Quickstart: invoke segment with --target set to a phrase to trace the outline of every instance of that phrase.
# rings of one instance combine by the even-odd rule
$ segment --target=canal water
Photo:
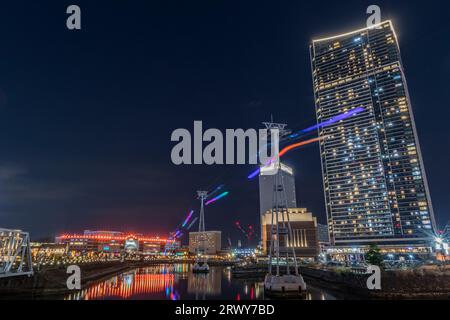
[[[217,299],[244,300],[264,299],[263,282],[255,280],[233,279],[230,267],[211,267],[209,274],[193,274],[189,264],[163,264],[131,270],[110,278],[110,279],[93,284],[81,291],[67,295],[65,299],[71,300],[128,299],[144,299],[193,300]],[[307,300],[334,300],[335,296],[323,290],[308,285],[308,292],[306,296]]]

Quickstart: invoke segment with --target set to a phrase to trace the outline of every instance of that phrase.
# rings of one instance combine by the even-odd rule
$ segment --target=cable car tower
[[[272,198],[271,223],[269,235],[270,237],[268,274],[265,276],[264,287],[266,294],[270,296],[282,295],[303,295],[306,291],[306,285],[302,277],[299,272],[292,230],[290,222],[288,208],[286,192],[284,185],[284,177],[281,170],[281,164],[278,158],[269,165],[278,169],[274,176],[274,180]],[[280,138],[287,134],[286,124],[271,123],[264,123],[267,129],[278,129]],[[285,268],[281,270],[280,265],[285,263]],[[291,274],[292,266],[295,273]]]
[[[209,273],[209,267],[207,263],[207,259],[203,256],[206,250],[205,249],[206,236],[205,229],[204,205],[205,200],[208,196],[208,191],[197,191],[198,198],[201,204],[199,218],[199,229],[197,237],[196,261],[193,267],[193,273]]]

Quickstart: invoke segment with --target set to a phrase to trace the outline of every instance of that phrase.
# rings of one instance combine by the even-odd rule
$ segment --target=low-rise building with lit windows
[[[416,244],[408,246],[399,244],[395,245],[379,245],[380,252],[384,260],[388,261],[391,260],[423,260],[430,259],[433,255],[433,250],[431,246]],[[365,255],[369,249],[369,245],[364,246],[334,246],[326,249],[326,254],[330,260],[344,262],[361,262],[365,261]]]
[[[61,235],[56,238],[56,243],[67,245],[67,253],[90,253],[88,252],[103,253],[116,255],[124,253],[157,254],[163,252],[167,240],[163,238],[157,237],[146,236],[139,234],[127,234],[122,232],[112,231],[92,231],[88,230],[81,234],[65,234]]]
[[[311,258],[316,259],[320,251],[319,247],[317,227],[317,219],[309,212],[304,208],[288,208],[289,219],[292,231],[292,238],[289,244],[280,240],[280,253],[284,250],[290,250],[294,246],[296,255],[299,258]],[[268,248],[270,248],[270,237],[272,226],[272,214],[270,209],[264,215],[262,221],[262,239],[263,253],[268,255]],[[282,227],[281,222],[279,222],[279,226]]]
[[[214,255],[218,253],[221,249],[221,231],[207,231],[203,232],[189,232],[189,252],[193,254],[199,252],[208,255]]]
[[[35,242],[31,242],[30,245],[33,261],[39,258],[50,257],[57,257],[64,256],[67,252],[67,245],[62,243],[53,243]]]

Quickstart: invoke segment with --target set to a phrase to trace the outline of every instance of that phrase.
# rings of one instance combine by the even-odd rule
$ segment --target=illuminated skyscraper
[[[385,21],[376,26],[322,39],[313,40],[310,48],[317,121],[323,122],[338,114],[363,106],[364,111],[332,125],[319,129],[319,136],[329,136],[320,142],[320,147],[327,215],[331,239],[336,245],[378,243],[406,244],[428,240],[424,231],[435,229],[434,217],[412,111],[398,43],[391,21]]]

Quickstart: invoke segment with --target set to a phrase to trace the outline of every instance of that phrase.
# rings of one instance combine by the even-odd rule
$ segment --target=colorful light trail
[[[222,188],[226,185],[222,184],[218,186],[211,192],[209,192],[207,198],[209,198],[213,195],[215,194],[222,189],[224,189]]]
[[[317,129],[329,126],[337,122],[348,118],[361,112],[365,110],[363,107],[358,107],[338,115],[327,120],[317,124],[291,134],[284,138],[284,140],[290,140],[297,139]],[[327,137],[325,136],[323,137],[318,137],[310,139],[289,145],[283,148],[279,153],[280,158],[288,152],[292,150],[321,140]],[[175,233],[172,233],[173,237],[176,239],[180,238],[183,234],[180,229],[184,228],[187,232],[193,225],[197,219],[196,218],[185,228],[189,221],[194,213],[192,209],[186,219],[182,222],[181,228],[177,228]],[[228,195],[228,190],[215,197],[205,202],[205,207]],[[258,168],[248,176],[249,181],[254,178],[260,174],[261,168]],[[223,188],[225,184],[220,184],[222,185],[217,186],[213,191],[209,193],[208,198],[215,194]],[[270,165],[274,160],[273,158],[267,162],[265,166]]]
[[[303,141],[289,145],[284,148],[279,152],[279,156],[280,158],[289,151],[296,148],[313,143],[321,140],[327,137],[325,136],[323,137],[319,137]],[[257,176],[260,172],[260,168],[258,168],[248,176],[249,181],[250,180]],[[270,165],[273,161],[273,159],[272,159],[264,166],[266,166]]]
[[[331,125],[337,122],[348,118],[361,112],[365,110],[363,107],[358,107],[356,108],[351,110],[347,112],[340,114],[325,121],[297,132],[289,135],[288,138],[292,139],[297,137],[301,135],[312,131],[317,129]]]
[[[239,221],[236,221],[235,224],[237,228],[241,231],[248,240],[250,240],[250,234],[249,236],[248,232],[246,232],[242,226],[241,226]]]
[[[182,226],[180,227],[184,228],[187,223],[188,223],[192,216],[194,212],[194,210],[191,210],[187,217],[182,224]]]
[[[217,201],[218,200],[228,195],[230,193],[227,191],[225,192],[224,192],[217,196],[209,200],[205,203],[206,206]]]
[[[195,223],[198,219],[198,217],[195,217],[194,219],[189,225],[186,229],[186,230],[190,230],[190,229]]]
[[[305,134],[313,131],[320,128],[329,126],[339,121],[344,120],[365,110],[366,109],[362,107],[358,107],[344,113],[338,115],[320,123],[302,130],[301,130],[289,135],[287,138],[292,139],[298,138]],[[300,142],[286,147],[279,153],[279,158],[285,153],[293,149],[307,144],[312,143],[319,140],[312,141],[314,138],[306,141],[307,143]],[[257,176],[260,172],[260,168],[258,168],[248,176],[249,181],[250,180]],[[269,165],[273,162],[272,158],[265,166]],[[315,138],[316,139],[320,138]]]

